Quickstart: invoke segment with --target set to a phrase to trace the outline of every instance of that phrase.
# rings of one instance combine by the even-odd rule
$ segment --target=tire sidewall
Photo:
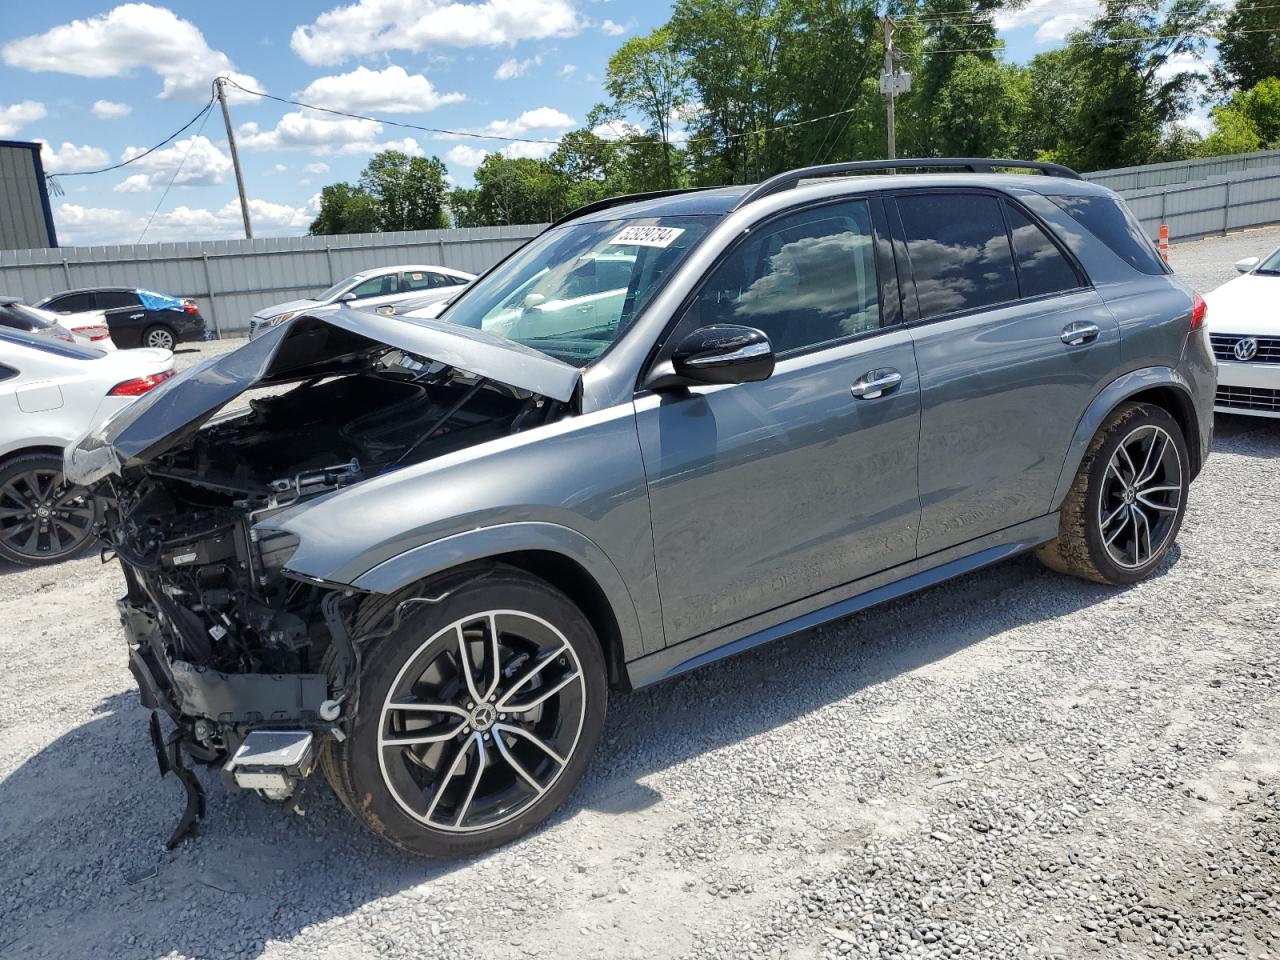
[[[155,324],[145,329],[141,339],[141,345],[145,347],[149,346],[148,341],[154,332],[161,331],[167,334],[170,340],[170,346],[164,349],[174,350],[177,347],[178,339],[175,332],[162,324]]]
[[[604,660],[597,637],[582,612],[558,590],[519,574],[490,576],[460,588],[438,604],[421,603],[407,609],[397,630],[363,650],[359,702],[348,740],[339,746],[336,759],[357,814],[378,833],[405,850],[425,856],[452,857],[474,853],[510,842],[541,823],[572,794],[585,772],[602,731],[607,707],[607,684]],[[586,704],[582,727],[573,755],[550,790],[516,818],[491,829],[466,834],[436,830],[405,812],[387,786],[382,775],[377,742],[384,700],[402,668],[428,638],[457,620],[492,609],[508,609],[530,613],[553,624],[573,646],[583,673]]]
[[[1148,577],[1163,563],[1179,534],[1187,505],[1190,477],[1189,455],[1184,435],[1177,421],[1163,409],[1142,404],[1131,414],[1121,416],[1112,422],[1090,465],[1085,502],[1085,538],[1090,557],[1096,569],[1111,583],[1122,584],[1136,583]],[[1105,545],[1098,520],[1100,502],[1110,460],[1120,443],[1135,430],[1146,425],[1157,426],[1166,431],[1172,439],[1179,459],[1181,486],[1179,505],[1169,536],[1146,564],[1135,568],[1122,566],[1112,559]]]

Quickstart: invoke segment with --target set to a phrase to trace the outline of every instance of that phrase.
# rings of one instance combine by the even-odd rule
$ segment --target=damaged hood
[[[271,328],[242,347],[183,371],[127,406],[65,451],[66,478],[77,484],[89,484],[128,467],[147,462],[188,440],[223,407],[249,389],[363,370],[370,358],[391,347],[480,377],[563,402],[571,399],[580,379],[579,369],[518,343],[475,330],[432,319],[381,316],[348,308],[322,307]]]

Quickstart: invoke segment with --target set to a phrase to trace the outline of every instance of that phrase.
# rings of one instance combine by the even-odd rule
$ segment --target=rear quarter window
[[[1170,272],[1137,222],[1122,202],[1110,197],[1100,196],[1050,196],[1051,200],[1083,226],[1114,253],[1139,272],[1149,275],[1162,275]]]

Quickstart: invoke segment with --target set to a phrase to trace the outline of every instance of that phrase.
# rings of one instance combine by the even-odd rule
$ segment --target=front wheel
[[[1185,512],[1190,473],[1187,446],[1179,423],[1163,409],[1146,403],[1122,403],[1105,422],[1091,442],[1061,509],[1059,537],[1038,549],[1038,557],[1052,569],[1105,584],[1130,584],[1146,578],[1160,565],[1174,543]]]
[[[62,471],[62,457],[53,454],[31,453],[15,457],[0,465],[0,557],[16,563],[33,566],[57,563],[77,555],[90,541],[97,516],[96,506],[87,490],[66,484]]]
[[[363,649],[359,700],[349,738],[329,746],[323,759],[324,771],[340,800],[369,827],[404,850],[427,856],[456,858],[510,842],[544,821],[571,793],[581,779],[603,727],[607,704],[606,669],[598,638],[579,609],[552,585],[512,568],[500,567],[459,586],[437,603],[408,594],[393,596],[359,619],[355,637],[396,626]]]

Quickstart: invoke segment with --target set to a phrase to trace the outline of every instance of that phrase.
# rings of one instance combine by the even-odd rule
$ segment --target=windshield
[[[564,362],[582,367],[601,355],[618,340],[691,249],[705,236],[719,218],[703,216],[675,216],[569,224],[543,233],[466,291],[440,319],[527,345]]]
[[[1256,267],[1255,272],[1262,274],[1280,274],[1280,249],[1276,249]]]
[[[355,274],[340,281],[312,299],[322,302],[329,301],[337,296],[348,287],[364,279],[366,275],[360,274]]]

